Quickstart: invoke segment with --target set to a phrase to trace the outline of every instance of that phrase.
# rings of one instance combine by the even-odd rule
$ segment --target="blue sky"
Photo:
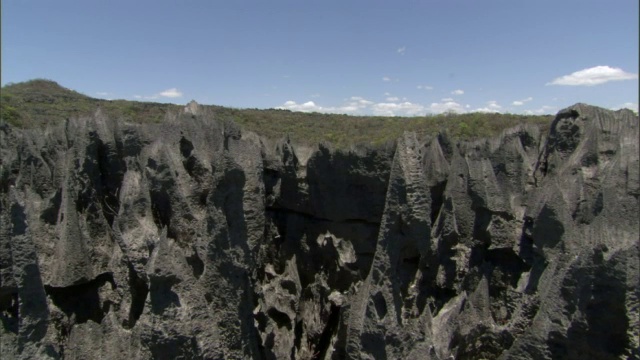
[[[449,111],[491,111],[521,113],[553,113],[578,101],[609,108],[629,107],[638,109],[638,0],[544,0],[340,1],[326,0],[268,1],[60,0],[56,1],[2,0],[2,84],[44,77],[92,97],[184,103],[193,99],[200,103],[247,108],[286,108],[294,110],[381,115],[419,115]]]

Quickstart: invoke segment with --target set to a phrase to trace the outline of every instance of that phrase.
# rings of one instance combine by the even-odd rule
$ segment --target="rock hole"
[[[515,288],[522,272],[527,271],[531,268],[510,248],[499,248],[486,251],[486,260],[496,267],[499,267],[505,275],[508,275],[510,285]]]
[[[294,330],[294,348],[300,350],[301,346],[302,337],[303,331],[303,325],[302,321],[297,321]]]
[[[296,295],[297,293],[297,288],[295,282],[291,280],[287,279],[280,281],[280,286],[292,295]]]
[[[150,338],[145,341],[149,342],[145,344],[151,353],[151,358],[160,360],[171,359],[192,359],[197,358],[200,351],[199,347],[195,338],[193,337],[181,335],[166,337],[156,332],[154,332]]]
[[[254,315],[257,327],[257,328],[259,332],[264,332],[266,328],[268,320],[268,319],[264,312],[260,311]]]
[[[99,186],[96,186],[101,203],[103,215],[111,227],[113,222],[119,211],[120,204],[118,193],[122,184],[126,170],[126,164],[116,149],[109,144],[105,144],[101,139],[96,138],[99,178]]]
[[[109,282],[112,290],[116,288],[112,273],[104,273],[99,275],[94,279],[88,282],[81,284],[64,287],[57,287],[45,285],[45,291],[55,305],[69,317],[75,314],[75,323],[85,323],[90,320],[100,324],[108,307],[103,309],[99,293],[99,289]]]
[[[131,303],[129,312],[128,321],[124,325],[125,328],[133,328],[143,312],[146,300],[149,290],[148,286],[144,280],[140,278],[131,266],[129,269],[129,284],[131,295]]]
[[[330,310],[329,317],[327,323],[324,328],[317,345],[315,348],[316,352],[314,359],[325,359],[328,350],[331,344],[331,340],[337,332],[339,324],[340,318],[340,307],[332,304]]]
[[[159,189],[150,191],[151,205],[152,215],[156,224],[159,228],[169,227],[172,214],[172,208],[170,198],[167,192],[163,189]]]
[[[490,211],[481,207],[476,209],[475,216],[473,231],[473,238],[479,240],[484,244],[487,245],[491,244],[491,236],[488,230],[489,225],[491,222],[492,215]]]
[[[18,335],[19,325],[19,297],[17,292],[13,293],[7,293],[0,295],[0,320],[3,326],[3,328]]]
[[[446,180],[436,184],[435,186],[431,187],[430,191],[431,199],[431,223],[434,224],[441,209],[444,201],[444,193],[446,186],[447,182]]]
[[[153,159],[149,158],[147,161],[147,167],[151,169],[156,170],[158,166],[157,162]]]
[[[382,293],[378,292],[373,296],[373,300],[376,311],[377,314],[379,319],[383,319],[386,316],[387,312],[387,306],[386,301]]]
[[[277,170],[271,169],[265,167],[263,174],[263,180],[265,188],[265,196],[274,195],[274,189],[280,179],[280,175]]]
[[[186,158],[188,158],[192,153],[194,149],[193,143],[183,137],[182,136],[179,143],[181,155]]]
[[[156,278],[152,278],[149,290],[149,293],[151,308],[154,314],[163,314],[165,310],[171,307],[181,307],[179,296],[171,289],[175,283],[175,279]]]
[[[56,225],[58,221],[58,216],[61,204],[62,189],[58,189],[53,197],[49,200],[49,205],[43,212],[39,218],[49,225]]]
[[[186,260],[188,264],[191,268],[194,276],[198,279],[200,278],[204,271],[204,264],[200,257],[198,256],[197,252],[194,251],[193,255],[186,257]]]
[[[275,308],[271,307],[267,312],[267,315],[273,320],[274,320],[279,328],[285,327],[290,330],[292,329],[292,324],[291,320],[287,314],[280,311]]]
[[[198,200],[199,198],[199,204],[204,207],[206,207],[208,203],[208,201],[209,189],[204,189],[199,195]]]

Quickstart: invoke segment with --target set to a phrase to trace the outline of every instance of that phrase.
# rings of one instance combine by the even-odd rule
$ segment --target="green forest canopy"
[[[468,140],[497,135],[505,129],[523,123],[539,125],[543,131],[547,130],[552,119],[550,115],[524,115],[489,113],[442,114],[410,117],[359,116],[339,114],[307,113],[276,109],[239,109],[210,105],[206,105],[207,112],[220,120],[232,120],[243,128],[276,140],[287,134],[293,142],[308,143],[332,142],[335,147],[344,147],[355,144],[381,144],[395,140],[405,131],[414,131],[422,135],[434,135],[445,130],[453,139]],[[126,122],[147,123],[158,123],[163,121],[168,113],[179,113],[184,109],[183,105],[122,100],[106,100],[93,98],[61,86],[50,80],[36,79],[2,87],[0,120],[14,126],[23,128],[40,127],[65,121],[70,117],[92,115],[99,106],[107,116]]]

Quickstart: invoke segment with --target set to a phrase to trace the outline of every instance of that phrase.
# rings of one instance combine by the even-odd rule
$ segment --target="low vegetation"
[[[184,108],[178,105],[120,100],[106,100],[92,98],[72,90],[65,88],[50,80],[37,79],[21,83],[7,85],[2,88],[1,97],[2,110],[1,114],[2,120],[19,127],[42,127],[48,124],[55,124],[72,117],[93,114],[99,106],[107,116],[127,121],[145,123],[162,121],[168,111],[176,112]]]
[[[305,113],[273,109],[239,109],[216,106],[206,106],[215,118],[234,121],[244,128],[270,138],[277,139],[287,135],[295,142],[311,143],[330,142],[339,147],[345,147],[355,143],[374,144],[382,144],[396,139],[405,131],[414,131],[422,135],[436,134],[441,131],[447,131],[452,138],[468,140],[496,135],[505,129],[523,123],[531,123],[541,126],[545,131],[553,117],[487,113],[444,114],[412,117],[389,117],[355,116],[335,114]],[[123,121],[143,123],[162,122],[168,112],[176,113],[182,110],[182,105],[116,100],[105,100],[92,98],[61,86],[50,80],[36,79],[27,82],[7,85],[2,88],[0,120],[21,128],[40,127],[60,122],[72,117],[92,114],[99,106],[106,115]]]

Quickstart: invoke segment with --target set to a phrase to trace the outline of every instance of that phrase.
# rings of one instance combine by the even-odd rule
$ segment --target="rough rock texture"
[[[131,359],[494,359],[639,359],[639,208],[638,117],[626,110],[615,112],[580,104],[559,112],[548,135],[528,126],[511,129],[497,138],[470,143],[453,143],[444,135],[424,140],[408,132],[393,147],[336,151],[324,144],[311,149],[282,141],[274,144],[251,133],[243,133],[232,123],[212,119],[203,108],[191,103],[182,114],[155,125],[124,124],[104,117],[101,112],[43,130],[19,130],[6,125],[0,127],[0,349],[2,358]]]

